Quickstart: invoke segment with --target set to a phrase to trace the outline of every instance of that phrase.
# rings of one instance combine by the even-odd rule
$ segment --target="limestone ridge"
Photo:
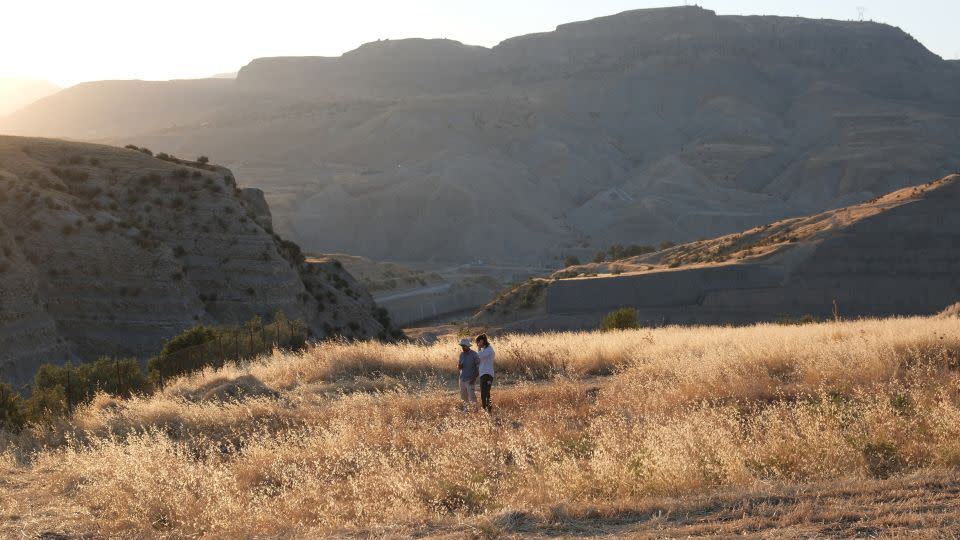
[[[234,80],[91,83],[62,91],[0,121],[0,131],[29,135],[56,135],[214,155],[243,177],[261,179],[277,230],[311,251],[350,253],[380,260],[461,263],[477,259],[476,246],[482,245],[484,261],[536,265],[574,255],[584,261],[613,244],[683,242],[735,232],[781,219],[859,203],[927,178],[938,178],[960,169],[960,68],[934,55],[902,30],[882,24],[779,17],[718,16],[710,11],[692,7],[632,11],[558,27],[555,31],[512,38],[490,49],[444,40],[392,40],[368,44],[337,58],[254,59]]]
[[[556,281],[541,281],[540,303],[531,303],[529,313],[511,314],[509,299],[517,295],[504,295],[500,303],[489,305],[479,319],[488,323],[523,318],[523,325],[541,328],[594,327],[606,312],[622,307],[637,307],[645,323],[748,323],[809,315],[816,318],[927,315],[937,313],[960,297],[960,175],[953,175],[930,183],[901,190],[869,202],[808,217],[787,220],[729,236],[678,246],[661,252],[603,265],[590,265],[565,271]],[[619,275],[603,274],[616,265]],[[562,278],[578,273],[587,277]]]
[[[957,81],[956,77],[941,74],[941,60],[903,31],[881,24],[780,17],[718,16],[712,11],[694,7],[637,10],[558,26],[556,31],[510,38],[490,50],[449,40],[392,40],[370,43],[340,57],[260,58],[240,70],[237,80],[240,87],[267,89],[309,88],[316,97],[328,93],[399,98],[494,87],[501,84],[546,80],[592,78],[604,74],[621,74],[641,61],[666,57],[692,62],[705,57],[771,61],[828,71],[859,84],[874,84],[878,94],[903,97],[943,97],[957,101],[958,97],[915,84],[915,74],[902,71],[904,64],[926,71],[921,81],[929,76],[942,82]],[[877,65],[881,57],[886,65]]]
[[[196,324],[235,324],[259,316],[271,321],[277,311],[306,320],[316,335],[376,336],[383,332],[373,300],[341,267],[306,265],[297,246],[271,233],[269,211],[259,190],[239,190],[228,169],[201,163],[164,161],[135,150],[46,139],[0,137],[0,368],[0,379],[23,382],[31,376],[39,363],[94,358],[100,355],[145,355],[157,352],[163,341]]]

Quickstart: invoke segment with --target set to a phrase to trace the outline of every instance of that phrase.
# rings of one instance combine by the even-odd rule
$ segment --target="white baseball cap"
[[[472,343],[470,339],[466,338],[460,340],[459,344],[461,345],[459,346],[466,346],[468,347],[472,345]]]

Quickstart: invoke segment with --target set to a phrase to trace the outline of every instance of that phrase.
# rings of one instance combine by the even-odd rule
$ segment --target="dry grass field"
[[[456,348],[451,340],[432,345],[329,342],[297,355],[276,355],[251,364],[204,372],[173,382],[157,395],[122,401],[102,396],[58,425],[0,436],[0,538],[99,538],[302,538],[326,536],[436,537],[749,535],[775,537],[897,536],[911,532],[929,536],[960,536],[960,318],[947,317],[855,321],[792,326],[670,328],[603,333],[567,333],[497,338],[498,370],[494,415],[460,412],[453,389]]]

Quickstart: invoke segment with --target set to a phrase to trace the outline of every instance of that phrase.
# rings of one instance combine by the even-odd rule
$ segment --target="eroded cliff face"
[[[157,352],[163,341],[195,324],[235,324],[259,316],[270,321],[278,311],[306,320],[316,335],[336,334],[373,338],[384,331],[369,295],[354,282],[345,282],[339,269],[317,271],[304,263],[297,247],[272,233],[269,212],[260,194],[238,190],[230,170],[200,163],[161,160],[136,150],[41,139],[0,137],[0,341],[4,379],[21,380],[30,376],[39,362],[61,362],[70,358],[90,359],[99,355],[146,355]]]

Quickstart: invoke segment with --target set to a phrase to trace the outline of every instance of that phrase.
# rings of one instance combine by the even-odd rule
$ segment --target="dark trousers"
[[[489,412],[492,410],[491,395],[491,389],[493,382],[493,376],[489,375],[484,375],[480,377],[480,383],[481,401],[483,409]]]

